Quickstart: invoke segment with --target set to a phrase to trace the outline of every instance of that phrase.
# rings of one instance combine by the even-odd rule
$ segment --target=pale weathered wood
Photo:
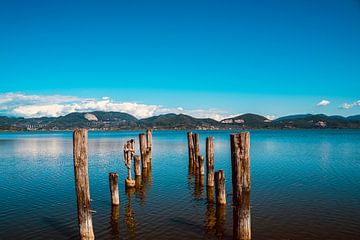
[[[132,139],[130,140],[128,140],[124,146],[124,160],[125,166],[126,166],[128,171],[128,175],[126,179],[125,180],[125,186],[128,187],[135,187],[135,182],[132,178],[131,173],[131,162],[135,151],[134,146],[134,140]]]
[[[207,186],[209,187],[213,187],[214,185],[214,138],[212,137],[207,137],[206,140],[206,158],[207,176]]]
[[[225,175],[223,170],[220,170],[215,172],[215,186],[216,200],[216,204],[220,205],[225,204],[226,204],[226,198],[225,181]]]
[[[193,134],[192,132],[188,132],[187,134],[188,140],[188,146],[189,162],[189,169],[192,169],[194,165],[194,145]]]
[[[110,187],[111,201],[112,205],[116,205],[115,206],[120,204],[119,198],[118,181],[118,174],[113,172],[111,173],[109,173],[109,181]]]
[[[199,173],[200,176],[204,176],[204,171],[205,173],[204,168],[204,157],[200,155],[201,156],[198,156]]]
[[[146,138],[145,134],[139,134],[139,139],[140,155],[141,157],[142,169],[146,169],[147,167],[147,162],[148,164],[147,157],[147,149]]]
[[[233,134],[230,136],[231,144],[231,151],[232,173],[233,200],[233,204],[240,202],[242,194],[250,191],[250,158],[249,154],[250,146],[250,132],[243,132],[238,134]]]
[[[240,202],[234,206],[233,211],[233,239],[238,240],[250,240],[251,238],[251,224],[250,203],[250,192],[243,192]]]
[[[75,184],[77,200],[78,217],[78,221],[80,234],[80,239],[85,240],[91,240],[95,238],[94,236],[92,220],[91,212],[90,199],[89,181],[88,172],[88,131],[85,129],[76,129],[73,133],[73,158],[74,164]]]
[[[194,160],[195,164],[194,165],[197,170],[199,167],[198,162],[198,158],[200,155],[200,150],[199,135],[197,132],[194,136]]]
[[[134,155],[134,168],[135,176],[140,176],[141,174],[141,169],[140,156],[138,155]]]
[[[152,160],[152,131],[153,130],[149,129],[146,131],[147,149],[146,147],[147,151],[147,160],[150,164]]]

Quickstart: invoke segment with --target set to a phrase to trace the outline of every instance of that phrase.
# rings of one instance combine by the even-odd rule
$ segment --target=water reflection
[[[120,239],[119,222],[120,213],[120,209],[119,206],[115,206],[113,205],[111,209],[111,222],[110,220],[111,226],[111,231],[113,239]]]
[[[226,227],[226,205],[217,205],[216,208],[215,217],[216,215],[215,233],[217,238],[223,238],[225,234]]]
[[[195,199],[200,200],[202,198],[204,191],[204,175],[195,174],[194,190],[193,195]]]
[[[242,196],[240,203],[234,206],[233,211],[233,239],[238,240],[250,240],[251,238],[251,224],[250,203],[250,194],[249,192],[245,192]]]
[[[209,238],[213,236],[217,234],[216,233],[215,229],[217,220],[216,219],[216,210],[213,203],[208,203],[206,207],[205,218],[204,222],[205,226],[205,235],[208,239]]]
[[[135,239],[136,237],[136,226],[135,213],[132,207],[132,196],[135,191],[135,189],[133,188],[127,188],[126,191],[127,201],[125,209],[125,214],[124,221],[125,219],[125,224],[127,235],[131,239]]]
[[[139,197],[140,201],[140,205],[142,205],[145,203],[147,192],[151,190],[152,180],[152,171],[150,166],[147,168],[142,170],[141,176],[137,176],[135,180],[135,192],[137,197]]]

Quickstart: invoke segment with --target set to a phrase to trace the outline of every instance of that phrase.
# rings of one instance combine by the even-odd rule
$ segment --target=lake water
[[[253,239],[358,239],[360,235],[360,130],[266,130],[268,131],[251,131],[251,219]],[[154,131],[153,136],[153,160],[151,173],[143,180],[141,188],[131,192],[125,190],[123,182],[126,176],[126,169],[123,163],[123,145],[129,138],[135,138],[137,145],[139,131],[120,131],[116,132],[89,132],[89,173],[93,215],[94,232],[97,239],[232,239],[233,215],[231,192],[230,131],[200,131],[201,153],[205,154],[205,137],[215,136],[215,170],[224,169],[226,179],[227,205],[221,214],[217,214],[215,206],[207,202],[206,189],[198,186],[188,172],[187,131]],[[72,132],[53,132],[51,133],[0,133],[0,239],[78,239],[77,214],[72,153]],[[112,171],[119,172],[120,209],[112,209],[110,203],[108,175]]]

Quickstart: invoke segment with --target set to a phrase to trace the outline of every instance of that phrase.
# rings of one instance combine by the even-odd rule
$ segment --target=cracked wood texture
[[[85,129],[76,129],[73,133],[73,158],[74,164],[75,182],[76,194],[77,198],[78,220],[80,235],[80,239],[85,240],[90,240],[94,239],[90,201],[89,179],[88,174],[88,131]]]
[[[207,186],[209,187],[213,187],[214,185],[214,138],[212,137],[207,137],[206,140],[206,159],[207,177]]]
[[[240,202],[243,194],[250,191],[250,158],[249,154],[250,146],[250,132],[241,132],[243,133],[233,134],[230,136],[231,144],[231,152],[232,174],[233,200],[233,203],[236,204]]]

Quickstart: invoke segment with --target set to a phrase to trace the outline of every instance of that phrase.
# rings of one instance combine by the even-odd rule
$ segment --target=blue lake
[[[357,239],[360,235],[360,130],[260,130],[251,132],[251,219],[253,239]],[[140,191],[126,191],[123,182],[126,176],[126,169],[123,162],[123,144],[130,138],[135,138],[137,154],[139,154],[138,139],[139,131],[115,131],[113,132],[89,132],[89,167],[90,191],[92,202],[94,231],[96,239],[232,239],[233,215],[231,188],[230,131],[200,131],[201,154],[205,155],[205,137],[210,136],[215,137],[215,170],[225,170],[227,199],[228,204],[220,218],[216,212],[216,206],[207,203],[206,189],[197,186],[188,171],[188,156],[186,131],[153,131],[153,157],[152,170],[143,181]],[[46,133],[0,133],[0,239],[78,239],[77,214],[72,149],[72,132],[48,132]],[[108,173],[114,171],[119,173],[120,205],[118,215],[114,220],[114,211],[110,204]]]

